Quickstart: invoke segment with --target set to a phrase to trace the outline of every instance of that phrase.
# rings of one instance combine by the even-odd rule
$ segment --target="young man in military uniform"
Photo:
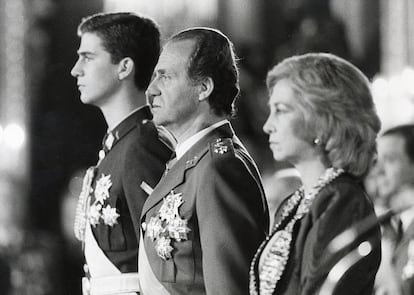
[[[149,189],[157,184],[165,168],[165,162],[170,158],[171,150],[165,143],[151,120],[152,116],[146,101],[145,91],[150,81],[160,50],[158,28],[152,20],[129,13],[110,13],[93,15],[83,20],[77,29],[81,40],[78,52],[79,58],[70,73],[77,79],[81,102],[96,106],[102,111],[108,126],[108,132],[103,141],[103,148],[99,153],[99,163],[87,170],[76,213],[75,234],[84,243],[85,267],[85,276],[82,281],[84,294],[137,294],[139,290],[138,265],[139,217]]]
[[[232,114],[234,101],[239,92],[238,75],[232,44],[226,36],[217,30],[205,28],[193,28],[181,32],[174,36],[166,43],[154,72],[154,77],[147,91],[154,116],[154,122],[167,128],[177,139],[175,164],[169,163],[167,172],[144,204],[141,219],[142,232],[139,253],[140,283],[143,294],[215,294],[248,294],[249,264],[259,244],[265,237],[268,226],[268,212],[261,181],[256,165],[236,136],[227,118]]]

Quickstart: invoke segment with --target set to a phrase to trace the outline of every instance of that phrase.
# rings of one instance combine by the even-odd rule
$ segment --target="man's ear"
[[[118,75],[118,79],[121,80],[122,80],[129,76],[134,70],[134,61],[129,57],[125,57],[119,62]]]
[[[214,89],[214,82],[211,77],[207,77],[201,81],[199,86],[200,88],[199,97],[199,101],[202,101],[206,99],[210,96]]]

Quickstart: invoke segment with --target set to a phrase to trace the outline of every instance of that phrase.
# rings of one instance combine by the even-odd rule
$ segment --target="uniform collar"
[[[217,128],[228,123],[229,123],[229,121],[225,119],[224,119],[208,127],[203,129],[190,137],[183,142],[178,144],[177,145],[175,150],[176,154],[177,160],[181,158],[187,151],[205,136],[212,131]]]
[[[228,121],[221,126],[214,128],[195,143],[191,147],[177,162],[171,169],[166,176],[163,177],[154,189],[152,193],[144,204],[141,217],[143,217],[147,212],[150,209],[158,203],[172,190],[183,182],[185,178],[185,174],[187,170],[191,169],[198,164],[198,163],[208,151],[210,148],[210,144],[215,142],[219,139],[228,138],[235,138],[233,129]]]
[[[184,169],[187,169],[191,167],[196,165],[199,159],[208,151],[210,147],[210,143],[216,142],[218,139],[229,138],[236,138],[232,127],[230,123],[226,120],[224,124],[209,131],[190,147],[177,163],[177,164],[181,163],[184,165]]]
[[[103,142],[104,150],[108,151],[112,149],[115,144],[128,133],[137,126],[137,122],[143,121],[141,122],[144,123],[152,119],[152,115],[149,107],[150,106],[146,105],[141,107],[134,110],[128,115],[117,125],[113,129],[108,131],[104,138]]]

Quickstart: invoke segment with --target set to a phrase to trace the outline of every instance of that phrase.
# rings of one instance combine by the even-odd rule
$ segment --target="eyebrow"
[[[291,104],[288,104],[284,102],[272,102],[271,104],[269,100],[267,104],[269,108],[273,106],[276,107],[281,106],[281,105],[287,108],[290,108],[291,110],[292,106]]]
[[[88,51],[80,51],[78,50],[77,52],[78,56],[85,56],[96,55],[92,52]]]

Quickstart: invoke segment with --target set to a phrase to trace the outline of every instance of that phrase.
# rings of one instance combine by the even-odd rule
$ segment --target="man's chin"
[[[153,116],[153,120],[154,124],[159,125],[163,125],[163,124],[165,120],[163,120],[162,115],[161,117],[157,109],[152,109]]]
[[[91,98],[87,96],[81,95],[80,97],[80,101],[84,104],[93,104],[93,99],[91,99]]]
[[[163,126],[166,124],[164,124],[165,122],[164,121],[159,119],[160,118],[156,118],[154,115],[153,120],[153,121],[155,125],[159,125]]]
[[[80,101],[84,104],[88,104],[89,103],[89,99],[85,96],[81,94],[80,97]]]

